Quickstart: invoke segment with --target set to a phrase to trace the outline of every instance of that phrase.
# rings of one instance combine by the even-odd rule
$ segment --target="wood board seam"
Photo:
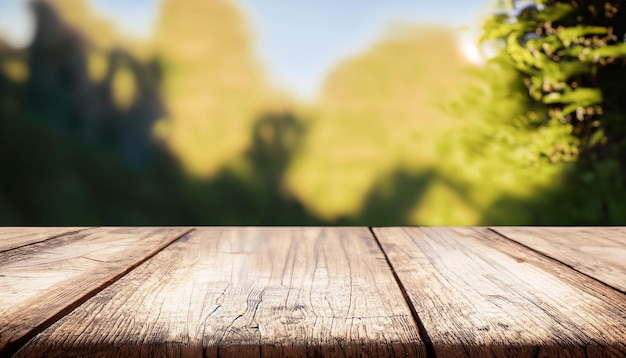
[[[427,358],[437,358],[435,349],[429,334],[415,307],[412,305],[406,288],[397,274],[391,262],[380,241],[376,235],[372,227],[368,227],[368,228],[384,258],[395,280],[397,285],[400,290],[404,300],[410,310],[412,318],[418,329],[418,334],[424,343],[426,350]]]
[[[165,243],[127,267],[119,273],[108,280],[105,281],[93,289],[86,292],[81,296],[69,303],[63,308],[40,324],[34,327],[21,337],[11,342],[8,342],[4,349],[0,350],[0,357],[9,357],[13,355],[34,337],[52,325],[65,316],[69,314],[88,300],[116,282],[139,266],[152,258],[157,254],[177,241],[186,236],[195,230],[195,228],[191,228],[177,235],[171,240]]]
[[[487,229],[492,232],[501,237],[522,247],[542,256],[548,259],[564,266],[568,268],[605,286],[616,291],[622,295],[626,295],[626,292],[616,287],[580,270],[576,268],[572,265],[562,261],[544,252],[527,245],[514,239],[509,237],[502,233],[496,230],[497,228],[488,227]]]
[[[27,243],[22,245],[6,249],[0,249],[0,253],[8,252],[14,250],[37,244],[44,242],[61,237],[68,235],[73,235],[81,232],[86,230],[93,229],[93,227],[86,227],[84,228],[53,235],[44,239],[38,241],[32,242]]]

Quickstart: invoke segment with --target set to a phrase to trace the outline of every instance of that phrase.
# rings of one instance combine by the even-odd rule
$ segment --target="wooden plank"
[[[14,351],[26,340],[111,282],[128,271],[135,265],[153,255],[189,230],[182,228],[94,228],[74,234],[62,236],[39,243],[0,253],[0,356]]]
[[[40,356],[90,355],[109,356],[279,356],[425,356],[425,349],[408,307],[378,246],[368,228],[202,228],[178,241],[82,305],[33,339],[17,353],[17,357]]]
[[[41,242],[54,237],[69,233],[72,233],[84,229],[79,227],[2,227],[0,230],[0,252],[35,243]]]
[[[566,264],[619,290],[626,293],[626,227],[596,227],[592,228],[562,227],[545,228],[539,227],[498,227],[492,229],[506,237],[529,247]]]
[[[586,357],[626,357],[626,296],[615,290],[569,268],[506,239],[484,228],[382,228],[375,231],[430,339],[438,357],[532,357],[542,356]]]

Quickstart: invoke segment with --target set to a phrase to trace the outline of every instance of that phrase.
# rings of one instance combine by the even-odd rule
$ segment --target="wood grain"
[[[425,349],[408,307],[378,246],[368,228],[201,228],[176,242],[91,299],[35,337],[17,353],[17,357],[40,356],[193,356],[197,357],[300,356],[380,356],[425,357]]]
[[[572,227],[555,227],[551,228],[533,227],[499,227],[491,228],[506,237],[529,247],[562,262],[619,290],[626,293],[626,227],[596,227],[592,228]]]
[[[484,228],[383,228],[374,230],[388,256],[428,334],[438,357],[542,357],[547,356],[582,357],[626,357],[626,300],[623,294],[569,268],[506,239]]]
[[[65,234],[76,232],[83,229],[79,227],[2,227],[0,230],[0,252],[9,250],[35,243],[44,241],[51,238]]]
[[[182,228],[94,228],[74,234],[62,236],[39,243],[0,253],[0,356],[9,353],[17,349],[23,342],[73,308],[88,297],[125,273],[135,265],[149,257],[189,230]]]

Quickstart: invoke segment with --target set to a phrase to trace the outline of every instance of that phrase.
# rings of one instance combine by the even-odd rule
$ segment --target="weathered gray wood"
[[[555,227],[551,228],[535,227],[498,227],[492,229],[509,238],[562,262],[619,290],[626,293],[626,227],[596,227],[592,228],[572,227]]]
[[[154,254],[189,230],[182,228],[94,228],[74,234],[62,236],[12,250],[0,253],[0,355],[12,352],[26,339],[72,309],[83,300],[113,281],[136,265]]]
[[[108,356],[261,356],[425,356],[425,349],[407,305],[379,248],[367,228],[202,228],[174,243],[118,281],[96,295],[33,339],[17,353],[17,357],[38,356],[78,356],[85,355]]]
[[[79,227],[2,227],[0,230],[0,252],[35,243],[44,241],[50,238],[69,233],[72,233],[84,229]]]
[[[626,297],[621,293],[569,268],[506,239],[484,228],[381,228],[374,230],[403,285],[431,340],[438,357],[534,357],[539,356],[592,357],[626,357]]]

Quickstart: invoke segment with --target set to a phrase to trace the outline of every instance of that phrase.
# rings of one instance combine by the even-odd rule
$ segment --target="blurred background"
[[[1,0],[0,17],[0,225],[581,225],[626,224],[626,108],[623,100],[626,89],[626,4],[622,1],[534,1],[390,0],[296,2],[292,0]]]

